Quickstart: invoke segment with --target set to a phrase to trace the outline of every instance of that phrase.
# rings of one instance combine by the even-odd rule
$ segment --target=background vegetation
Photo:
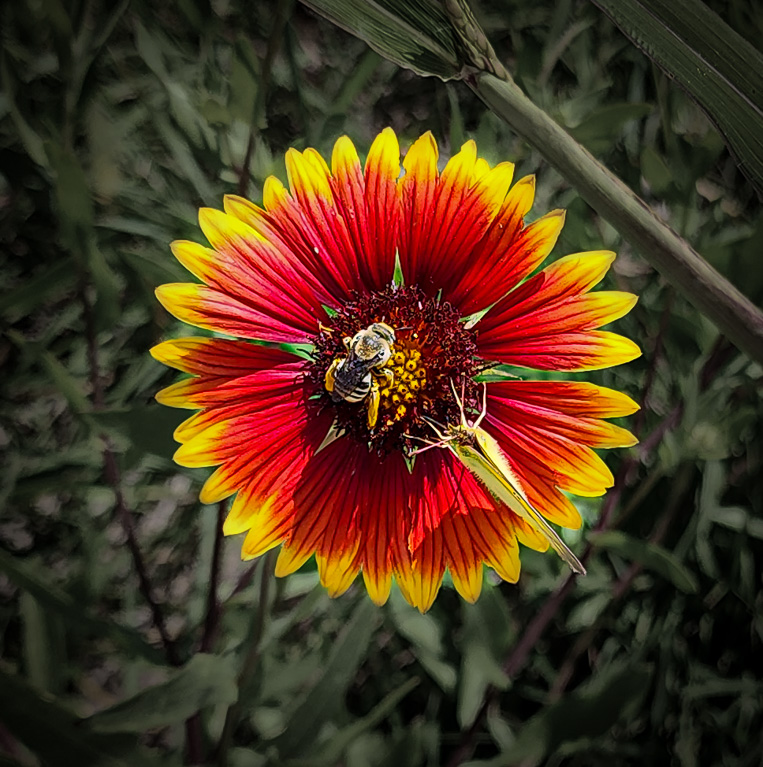
[[[298,4],[239,0],[99,3],[95,0],[9,0],[0,10],[2,42],[0,113],[0,225],[2,405],[0,411],[0,765],[325,765],[414,767],[420,765],[759,765],[763,751],[763,411],[760,370],[681,297],[533,151],[461,84],[419,78]],[[237,190],[258,201],[266,175],[285,177],[282,155],[288,146],[315,146],[326,154],[337,136],[347,132],[361,149],[387,124],[408,144],[424,130],[433,130],[446,157],[470,136],[491,163],[510,158],[539,181],[534,217],[554,207],[568,208],[567,223],[553,257],[603,246],[619,251],[610,283],[641,295],[638,306],[616,329],[641,343],[645,356],[622,368],[581,376],[627,391],[643,404],[629,424],[642,438],[639,447],[607,456],[618,482],[607,498],[579,500],[587,528],[568,540],[588,557],[589,576],[572,583],[555,558],[525,551],[519,585],[488,582],[477,605],[464,604],[446,583],[430,614],[418,615],[395,592],[385,609],[374,608],[359,585],[335,602],[326,598],[311,564],[285,581],[272,579],[273,558],[242,564],[237,540],[221,540],[222,508],[200,506],[196,497],[205,473],[174,466],[172,430],[185,414],[155,405],[152,395],[175,377],[146,354],[156,341],[188,332],[157,306],[152,289],[163,282],[188,279],[167,248],[175,238],[200,239],[195,211]],[[763,298],[763,221],[757,196],[705,114],[591,3],[568,0],[483,0],[474,8],[499,56],[522,88],[759,306]],[[758,2],[716,0],[709,5],[754,46],[763,38],[763,10]]]

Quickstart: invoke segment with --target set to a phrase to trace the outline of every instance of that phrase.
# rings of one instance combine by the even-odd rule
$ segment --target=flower
[[[364,168],[350,139],[342,136],[334,146],[330,168],[316,150],[286,152],[290,192],[273,176],[265,181],[263,208],[237,196],[225,197],[224,212],[202,208],[198,219],[211,248],[185,241],[172,243],[173,255],[202,282],[163,285],[156,291],[161,304],[181,321],[234,338],[196,337],[165,341],[151,351],[157,360],[191,375],[157,394],[161,404],[198,410],[176,430],[178,464],[191,467],[218,466],[202,487],[201,501],[212,504],[236,493],[223,528],[226,534],[246,533],[241,556],[252,559],[281,544],[275,574],[282,576],[297,570],[314,552],[321,581],[333,597],[344,592],[361,572],[371,599],[381,605],[389,596],[393,576],[408,602],[423,611],[430,609],[447,568],[457,591],[470,602],[480,595],[485,562],[504,580],[516,582],[520,568],[518,543],[544,551],[548,542],[497,500],[445,449],[432,449],[411,457],[418,440],[434,440],[428,421],[457,425],[460,415],[455,390],[462,386],[468,412],[477,412],[483,389],[474,377],[497,364],[550,371],[584,371],[627,362],[641,353],[632,341],[598,328],[626,314],[637,300],[631,293],[590,290],[602,279],[615,256],[608,250],[566,256],[530,277],[550,252],[564,223],[564,212],[554,211],[525,226],[534,195],[534,177],[524,177],[512,186],[513,164],[490,167],[470,140],[438,173],[438,149],[430,132],[420,137],[406,153],[401,176],[399,142],[390,128],[373,141]],[[610,471],[592,448],[634,445],[631,433],[601,419],[627,415],[638,408],[627,395],[589,383],[506,378],[488,383],[485,429],[498,441],[530,502],[551,522],[576,529],[582,520],[565,493],[599,497],[614,483]],[[349,355],[356,334],[382,322],[396,334],[389,361],[361,371],[375,391],[355,401],[328,393],[327,380]],[[405,284],[392,284],[397,268]]]

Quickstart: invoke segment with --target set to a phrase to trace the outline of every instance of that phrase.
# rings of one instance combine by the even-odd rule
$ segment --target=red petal
[[[507,396],[542,406],[551,406],[558,411],[567,415],[598,418],[610,418],[630,415],[639,409],[638,404],[625,394],[618,391],[586,382],[558,381],[517,381],[490,383],[491,393],[499,394],[503,391]]]
[[[527,185],[524,178],[511,191],[501,212],[493,221],[489,230],[468,255],[466,268],[453,283],[447,294],[449,299],[461,309],[465,316],[490,306],[505,295],[547,258],[556,243],[564,222],[564,211],[555,210],[526,226],[518,216],[521,194],[517,193],[518,200],[512,199],[512,194],[519,186],[522,193]]]
[[[606,367],[629,361],[641,354],[635,343],[615,334],[593,330],[627,313],[636,300],[629,294],[614,292],[587,293],[604,275],[614,257],[611,252],[593,252],[565,257],[525,282],[493,307],[480,323],[478,341],[480,354],[486,358],[509,364],[549,370],[579,370]]]
[[[261,370],[269,369],[281,364],[294,362],[294,356],[282,350],[241,341],[199,337],[187,337],[163,342],[152,348],[151,353],[153,357],[164,364],[187,373],[217,377],[237,377]]]
[[[361,263],[366,263],[370,274],[369,287],[380,288],[390,283],[393,275],[398,242],[398,231],[400,216],[400,206],[397,191],[397,181],[400,174],[400,152],[397,138],[391,129],[387,128],[380,133],[373,142],[368,154],[365,167],[365,196],[367,216],[366,225],[365,257],[360,256]]]
[[[491,414],[507,423],[561,436],[591,447],[609,448],[614,447],[629,447],[637,443],[636,438],[626,430],[600,419],[565,413],[558,408],[552,392],[544,403],[528,402],[523,396],[524,391],[523,382],[499,382],[490,385],[489,410]]]

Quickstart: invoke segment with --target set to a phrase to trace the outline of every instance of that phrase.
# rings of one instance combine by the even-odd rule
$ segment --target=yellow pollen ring
[[[417,400],[420,392],[425,388],[427,376],[421,353],[417,348],[407,345],[405,340],[398,340],[395,345],[395,351],[386,366],[392,369],[394,377],[393,385],[382,388],[380,392],[380,409],[384,414],[384,422],[388,426],[405,417],[409,406]]]

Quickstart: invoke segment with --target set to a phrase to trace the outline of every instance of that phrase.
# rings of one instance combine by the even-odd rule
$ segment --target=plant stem
[[[223,525],[228,501],[223,500],[218,504],[214,543],[210,568],[210,576],[205,621],[200,646],[200,652],[210,652],[216,635],[220,617],[221,607],[217,594],[220,572],[222,553]]]
[[[121,486],[121,474],[117,460],[105,433],[102,437],[104,445],[103,452],[104,474],[115,495],[117,516],[124,533],[138,579],[140,592],[149,607],[154,625],[158,631],[167,660],[173,666],[180,666],[182,661],[176,645],[168,633],[161,608],[154,598],[147,568],[139,545],[133,516],[124,499]],[[104,392],[99,369],[99,359],[94,317],[88,294],[87,280],[83,274],[80,285],[80,298],[83,308],[89,374],[94,410],[101,410],[105,404]],[[203,746],[201,718],[196,714],[185,721],[186,741],[186,764],[201,764],[203,760]]]
[[[217,767],[227,767],[228,761],[228,752],[231,744],[233,733],[241,712],[241,695],[244,687],[256,669],[260,659],[261,649],[261,642],[270,598],[269,594],[273,563],[271,555],[269,551],[259,559],[257,563],[260,567],[260,586],[259,603],[250,634],[248,638],[249,646],[243,661],[237,682],[238,688],[238,699],[228,708],[217,752]]]
[[[105,477],[115,495],[117,517],[124,532],[139,582],[139,589],[151,612],[153,622],[159,634],[168,661],[173,665],[180,665],[181,663],[175,644],[168,634],[161,609],[153,597],[148,572],[137,538],[133,516],[125,501],[121,488],[121,475],[116,458],[106,435],[100,435],[104,443],[103,456]],[[99,369],[98,349],[92,307],[87,293],[88,287],[83,277],[80,288],[80,298],[83,308],[89,375],[94,410],[101,410],[104,405],[104,394]]]
[[[552,703],[561,697],[572,678],[578,660],[592,644],[602,625],[602,621],[606,613],[602,612],[595,623],[579,636],[560,669],[549,692],[549,699]],[[651,544],[661,544],[672,522],[683,507],[682,502],[690,485],[691,475],[691,467],[685,464],[676,476],[671,488],[671,498],[664,513],[659,517],[649,538]],[[643,569],[643,564],[633,561],[612,587],[612,597],[607,607],[610,608],[627,594],[634,580]]]
[[[237,191],[239,195],[245,196],[249,185],[251,160],[253,155],[256,136],[259,130],[259,124],[265,108],[273,61],[279,50],[287,22],[292,10],[293,0],[286,0],[277,4],[276,16],[268,42],[266,53],[263,60],[255,100],[252,111],[252,116],[246,150],[239,177]]]

